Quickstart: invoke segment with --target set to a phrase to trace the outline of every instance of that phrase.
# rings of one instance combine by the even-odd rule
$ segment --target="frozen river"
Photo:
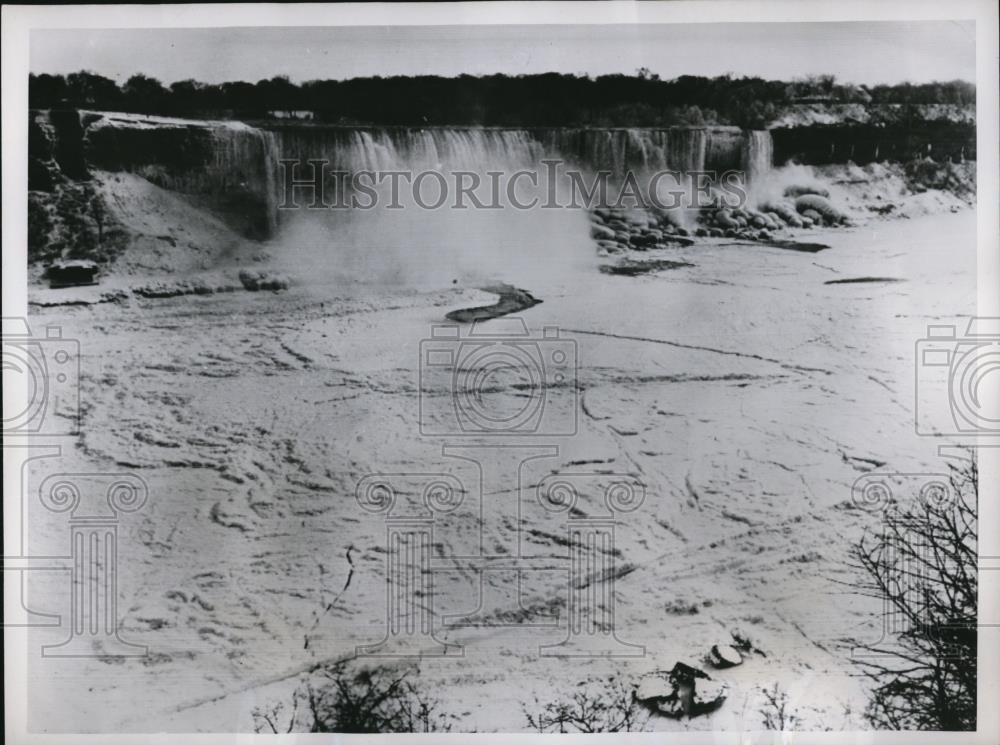
[[[149,648],[145,658],[30,658],[31,727],[44,731],[53,720],[65,731],[253,730],[252,707],[287,696],[300,671],[381,641],[386,631],[386,572],[397,553],[387,541],[387,517],[401,516],[430,480],[457,485],[460,496],[432,519],[433,590],[414,612],[431,623],[437,641],[464,654],[424,659],[420,672],[463,718],[455,729],[524,729],[523,705],[616,669],[630,675],[699,659],[713,644],[738,630],[763,652],[716,676],[731,686],[726,704],[711,716],[685,721],[655,719],[656,728],[759,729],[760,686],[784,685],[806,728],[859,726],[865,695],[851,663],[852,640],[878,640],[880,603],[851,594],[847,552],[878,517],[852,505],[852,483],[872,469],[917,474],[944,470],[937,443],[914,433],[914,346],[930,324],[963,322],[975,312],[975,214],[967,211],[810,235],[830,247],[815,254],[747,244],[702,244],[660,252],[660,257],[690,265],[632,278],[579,269],[565,277],[515,278],[544,302],[520,314],[533,343],[511,355],[568,355],[561,378],[527,379],[503,366],[484,371],[469,410],[454,408],[448,362],[430,371],[428,351],[457,350],[469,328],[457,340],[431,332],[449,310],[492,302],[491,295],[469,288],[436,290],[303,284],[281,294],[243,292],[38,310],[32,322],[57,325],[80,342],[83,419],[79,446],[58,462],[61,471],[137,474],[149,487],[143,509],[120,517],[118,599],[121,639]],[[543,650],[564,640],[578,602],[565,538],[570,519],[603,515],[600,495],[616,478],[640,485],[645,499],[613,514],[615,543],[586,549],[588,607],[612,619],[622,657],[546,657]],[[65,553],[68,537],[65,516],[31,508],[33,553]],[[396,485],[396,514],[366,511],[354,496],[369,473]],[[65,573],[30,579],[32,605],[68,615]],[[543,508],[536,496],[555,473],[578,485],[577,503],[568,512]],[[491,407],[510,416],[504,438],[468,437],[476,406]],[[502,347],[510,319],[488,322],[477,329]],[[62,642],[64,629],[34,629],[32,646]],[[37,485],[49,472],[44,458],[31,471]]]

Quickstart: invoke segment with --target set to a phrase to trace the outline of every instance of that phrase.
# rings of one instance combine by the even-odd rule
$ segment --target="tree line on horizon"
[[[975,104],[975,84],[960,80],[919,84],[906,83],[870,86],[839,83],[832,74],[787,81],[727,75],[712,77],[684,76],[664,81],[644,67],[633,75],[615,74],[595,77],[554,73],[525,75],[368,77],[343,80],[310,80],[297,85],[283,75],[253,83],[238,81],[212,85],[189,79],[166,85],[141,73],[132,76],[123,84],[86,70],[66,75],[32,74],[29,78],[29,106],[34,109],[79,108],[177,116],[264,119],[282,113],[309,111],[316,121],[345,124],[523,126],[650,126],[732,124],[747,128],[761,128],[785,105],[807,102],[880,104],[950,104],[964,106]]]

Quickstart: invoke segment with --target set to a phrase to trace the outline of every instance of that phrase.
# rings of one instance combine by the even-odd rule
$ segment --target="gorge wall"
[[[245,237],[261,239],[273,235],[279,224],[280,160],[327,159],[332,171],[441,169],[486,172],[490,170],[541,169],[543,158],[561,159],[569,166],[592,172],[606,170],[619,177],[627,171],[746,171],[751,182],[772,167],[790,161],[808,165],[854,162],[907,161],[922,158],[955,161],[975,158],[975,120],[805,124],[752,132],[723,126],[658,129],[532,128],[519,129],[471,128],[354,127],[271,121],[254,126],[234,121],[185,120],[129,114],[51,110],[30,112],[29,191],[49,192],[58,178],[86,180],[88,169],[134,173],[159,186],[195,199]]]
[[[873,162],[903,162],[928,157],[938,162],[976,160],[976,127],[973,122],[922,122],[919,126],[902,124],[818,124],[802,127],[783,127],[770,130],[774,145],[774,161],[779,164],[791,161],[808,165],[816,165],[853,162],[862,165]]]
[[[32,112],[29,130],[29,191],[50,191],[58,174],[74,180],[87,179],[90,170],[134,173],[165,189],[198,198],[200,206],[218,214],[240,234],[253,238],[267,238],[276,229],[275,193],[276,153],[274,136],[269,132],[237,122],[212,122],[55,110]]]

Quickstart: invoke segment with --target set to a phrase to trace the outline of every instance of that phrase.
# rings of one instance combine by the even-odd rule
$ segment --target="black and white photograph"
[[[689,2],[460,3],[3,6],[3,396],[5,724],[7,743],[154,741],[257,742],[304,734],[427,734],[476,737],[656,733],[656,742],[917,742],[1000,743],[1000,230],[998,226],[998,8],[990,2]]]

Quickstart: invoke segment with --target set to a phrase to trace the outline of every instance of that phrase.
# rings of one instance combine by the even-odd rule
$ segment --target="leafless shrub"
[[[346,663],[338,663],[318,669],[310,680],[297,688],[293,695],[291,718],[285,728],[283,715],[285,709],[282,703],[254,709],[255,732],[291,732],[294,728],[315,733],[407,733],[448,732],[460,717],[442,710],[440,701],[425,694],[413,679],[417,672],[415,668],[398,669],[383,667],[349,670]],[[301,707],[301,722],[297,722],[297,713]]]
[[[293,694],[290,712],[285,716],[286,708],[284,702],[278,702],[256,707],[252,711],[255,733],[271,733],[275,734],[290,733],[294,730],[299,709],[300,691],[296,690]]]
[[[787,692],[781,689],[780,684],[776,683],[770,689],[761,687],[761,691],[766,703],[758,710],[763,718],[763,725],[766,730],[784,731],[793,730],[802,722],[790,706]]]
[[[536,697],[533,711],[527,705],[521,705],[530,728],[541,733],[570,733],[633,732],[645,730],[649,715],[637,702],[631,685],[625,682],[619,674],[615,674],[599,683],[586,682],[567,700],[557,700],[541,704]]]
[[[886,518],[881,535],[864,537],[855,551],[855,558],[866,577],[861,591],[888,601],[888,612],[901,629],[894,637],[872,645],[859,644],[864,653],[857,661],[875,685],[865,716],[874,726],[894,729],[935,730],[975,730],[976,724],[977,640],[977,465],[974,455],[960,465],[950,465],[949,481],[954,500],[923,499],[903,513]]]

